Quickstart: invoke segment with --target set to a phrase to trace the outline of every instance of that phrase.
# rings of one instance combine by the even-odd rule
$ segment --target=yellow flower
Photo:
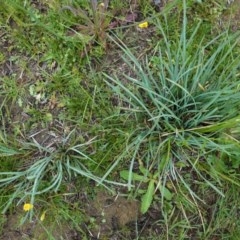
[[[148,28],[148,22],[146,21],[147,22],[143,22],[139,24],[138,25],[139,28]]]
[[[29,203],[25,203],[23,207],[23,210],[26,211],[31,211],[29,210],[33,209],[33,205]]]

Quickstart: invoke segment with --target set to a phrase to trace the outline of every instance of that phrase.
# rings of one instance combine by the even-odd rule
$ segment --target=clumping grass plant
[[[123,42],[118,39],[111,37],[118,47],[122,49],[124,54],[123,58],[133,73],[131,77],[125,74],[121,77],[104,74],[107,83],[124,104],[121,108],[120,115],[126,116],[125,124],[132,126],[134,121],[134,128],[129,129],[128,140],[124,151],[111,166],[102,179],[103,180],[112,172],[115,167],[124,162],[129,164],[128,170],[121,172],[122,179],[127,179],[130,190],[135,182],[147,183],[147,190],[141,191],[142,197],[142,205],[141,210],[144,214],[149,208],[157,192],[161,193],[162,208],[164,208],[163,199],[169,200],[176,194],[182,195],[189,204],[197,207],[200,214],[198,202],[205,202],[193,189],[194,184],[202,183],[213,189],[219,194],[225,196],[221,188],[222,181],[228,181],[232,184],[240,186],[239,177],[235,170],[239,168],[239,152],[240,97],[239,88],[240,84],[239,73],[239,60],[237,52],[237,34],[230,37],[227,31],[209,41],[206,37],[199,38],[200,21],[193,31],[189,31],[186,15],[186,6],[184,2],[182,24],[181,31],[177,38],[169,37],[168,29],[163,27],[159,19],[156,23],[156,27],[161,35],[160,39],[152,56],[141,62],[127,47]]]
[[[48,146],[44,146],[40,144],[33,138],[31,142],[22,142],[15,148],[6,143],[0,143],[0,159],[6,164],[0,172],[0,187],[3,189],[9,189],[9,199],[2,212],[6,212],[13,202],[17,200],[18,201],[17,205],[23,202],[27,202],[32,206],[34,205],[36,196],[38,196],[46,193],[59,192],[63,186],[64,182],[73,180],[78,176],[94,181],[104,186],[110,191],[113,191],[105,185],[105,183],[102,184],[101,178],[97,176],[93,173],[92,169],[96,168],[97,162],[92,158],[91,153],[94,144],[97,140],[94,138],[84,141],[79,139],[74,128],[70,133],[60,139],[59,141]],[[106,181],[110,184],[119,184],[116,182],[110,182]]]

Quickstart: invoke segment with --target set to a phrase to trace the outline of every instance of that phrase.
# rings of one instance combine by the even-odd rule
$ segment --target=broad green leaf
[[[146,182],[149,180],[144,176],[142,176],[138,174],[134,173],[132,173],[131,176],[132,176],[132,180],[135,181],[141,181]],[[120,172],[120,175],[122,179],[127,180],[129,179],[129,174],[130,174],[128,170],[124,170]]]
[[[165,199],[170,201],[171,200],[173,196],[171,192],[164,186],[160,185],[159,188],[162,195]]]
[[[155,181],[153,180],[152,179],[149,183],[147,191],[142,197],[141,202],[141,213],[143,214],[147,212],[153,200],[154,192],[155,189],[154,184]]]
[[[151,176],[151,172],[150,174],[149,170],[144,167],[142,166],[144,165],[140,165],[139,168],[140,172],[146,176],[152,177]]]

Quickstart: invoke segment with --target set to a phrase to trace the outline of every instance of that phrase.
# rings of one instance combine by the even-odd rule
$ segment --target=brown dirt
[[[9,215],[3,216],[7,219],[3,227],[3,232],[0,236],[0,240],[44,240],[48,239],[61,240],[61,239],[68,240],[78,240],[82,239],[77,231],[72,229],[70,225],[66,222],[64,223],[52,222],[50,227],[48,223],[41,222],[36,216],[31,223],[27,221],[23,224],[20,224],[21,220],[24,218],[25,214],[19,207],[15,212]]]
[[[224,27],[230,27],[231,30],[235,32],[238,30],[240,30],[240,0],[234,0],[236,1],[232,1],[232,2],[226,10],[221,19],[219,19],[220,24]]]
[[[132,222],[136,222],[139,216],[139,202],[133,200],[129,200],[121,196],[111,196],[105,192],[101,191],[102,192],[98,192],[94,200],[88,205],[87,214],[90,218],[94,219],[94,223],[93,227],[88,228],[91,237],[95,237],[100,239],[111,236],[119,230],[126,226],[128,224]]]

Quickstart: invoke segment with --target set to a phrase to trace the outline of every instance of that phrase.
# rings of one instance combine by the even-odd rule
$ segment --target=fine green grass
[[[159,217],[151,221],[151,228],[135,222],[134,230],[136,239],[197,239],[237,239],[240,229],[236,208],[240,208],[238,198],[239,176],[240,118],[239,42],[239,34],[226,31],[216,34],[214,23],[227,6],[220,1],[211,1],[204,3],[193,1],[172,1],[162,12],[156,12],[157,7],[144,0],[138,2],[139,19],[149,21],[152,39],[150,45],[138,48],[141,42],[136,37],[144,38],[147,29],[139,29],[135,23],[119,26],[115,29],[109,29],[111,18],[120,22],[135,8],[130,3],[115,1],[105,1],[105,7],[96,5],[94,1],[79,1],[70,3],[66,1],[41,1],[34,3],[10,0],[3,1],[0,16],[1,51],[0,56],[0,185],[1,189],[0,208],[3,213],[13,214],[14,209],[20,209],[24,203],[34,204],[33,212],[19,212],[19,224],[27,220],[29,215],[44,229],[42,238],[54,239],[56,228],[74,228],[83,237],[88,238],[88,226],[82,227],[89,218],[82,204],[69,204],[65,199],[71,192],[68,187],[73,184],[77,192],[94,195],[94,189],[102,186],[112,193],[126,194],[140,201],[142,215],[157,211]],[[123,58],[107,66],[108,72],[103,73],[101,67],[110,51]],[[122,239],[128,239],[128,228],[120,232]],[[112,74],[118,68],[127,70],[121,74]],[[1,217],[0,224],[2,229],[7,220]],[[46,211],[44,222],[39,221],[41,214]],[[138,53],[139,48],[144,53],[146,48],[146,54]],[[50,224],[56,219],[56,225]],[[37,229],[35,235],[40,235]]]

